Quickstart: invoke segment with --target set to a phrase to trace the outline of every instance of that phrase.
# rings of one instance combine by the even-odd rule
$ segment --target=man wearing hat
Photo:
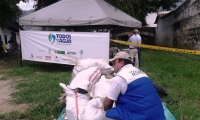
[[[132,45],[129,45],[129,54],[132,59],[131,59],[134,64],[134,66],[138,68],[139,66],[138,51],[136,47]],[[137,44],[138,42],[139,41],[137,36],[136,35],[135,31],[133,29],[131,32],[131,36],[128,40],[128,42],[131,42]]]
[[[113,82],[107,95],[104,102],[104,109],[106,112],[106,117],[119,120],[164,120],[165,118],[163,109],[161,101],[151,81],[147,75],[142,71],[133,66],[129,54],[125,52],[119,52],[109,61],[113,63],[114,71],[116,74],[116,76],[112,78]],[[112,108],[112,107],[115,100],[117,106]]]
[[[138,30],[137,29],[133,30],[135,31],[135,35],[136,35],[138,41],[137,42],[138,44],[142,44],[142,40],[140,35],[139,34]],[[139,64],[139,68],[141,65],[141,48],[140,47],[136,47],[138,51],[138,56]]]

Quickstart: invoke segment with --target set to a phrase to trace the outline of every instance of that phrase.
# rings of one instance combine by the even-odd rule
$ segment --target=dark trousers
[[[3,52],[4,52],[3,46],[1,44],[0,46],[0,53]]]
[[[137,46],[138,54],[139,66],[141,66],[141,49],[142,48],[138,47]]]

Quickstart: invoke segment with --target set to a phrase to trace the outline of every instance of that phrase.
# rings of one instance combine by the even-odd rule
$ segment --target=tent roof
[[[128,27],[133,27],[140,28],[141,26],[141,22],[137,20],[116,8],[103,0],[62,0],[58,2],[39,10],[35,12],[20,18],[19,19],[19,24],[22,25],[43,26],[79,26],[98,25],[114,25]]]

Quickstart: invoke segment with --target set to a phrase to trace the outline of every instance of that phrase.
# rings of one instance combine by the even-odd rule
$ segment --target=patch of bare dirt
[[[0,114],[8,113],[14,110],[18,111],[23,112],[28,108],[28,105],[24,104],[19,104],[19,105],[12,103],[11,102],[12,98],[11,94],[16,91],[13,86],[12,80],[1,80],[0,81]],[[0,78],[1,79],[1,77],[4,75],[0,75]]]
[[[11,78],[10,80],[9,76],[7,80],[6,78],[8,77],[4,77],[4,73],[8,72],[10,69],[5,65],[10,64],[18,63],[19,55],[17,54],[5,54],[4,56],[0,56],[0,114],[8,113],[13,111],[14,110],[21,112],[24,112],[28,107],[28,105],[24,104],[20,104],[18,105],[11,102],[13,98],[12,98],[11,94],[17,91],[15,88],[15,84],[17,80],[18,81],[22,79],[19,77]],[[9,57],[12,56],[12,58]]]

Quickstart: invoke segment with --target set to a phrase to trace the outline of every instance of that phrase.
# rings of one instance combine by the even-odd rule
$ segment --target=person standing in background
[[[142,44],[142,40],[140,35],[139,34],[138,30],[137,29],[133,30],[135,31],[136,36],[138,40],[137,44],[138,42],[138,44]],[[139,68],[141,65],[141,48],[140,47],[136,47],[138,51],[138,56],[139,64]]]
[[[129,45],[129,54],[133,63],[134,63],[134,65],[137,69],[139,67],[138,52],[137,48],[135,46]],[[131,36],[128,40],[128,42],[136,43],[137,44],[139,40],[138,41],[138,36],[137,38],[136,34],[134,30],[132,31],[131,32]]]
[[[2,44],[3,46],[3,41],[0,40],[0,53],[3,52],[4,52],[3,48]]]
[[[7,52],[7,48],[5,44],[2,44],[3,49],[6,54]]]

